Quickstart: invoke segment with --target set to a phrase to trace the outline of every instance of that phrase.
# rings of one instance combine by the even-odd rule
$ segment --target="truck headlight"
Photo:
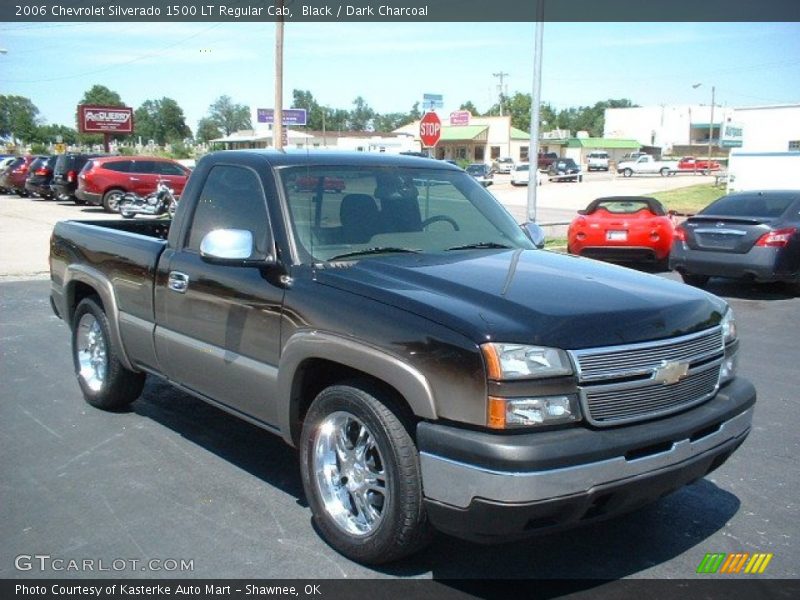
[[[738,366],[738,347],[736,325],[733,310],[729,307],[720,323],[722,328],[723,336],[725,347],[725,355],[720,370],[720,386],[731,380],[735,377]]]
[[[727,311],[720,322],[722,328],[724,343],[728,344],[736,339],[737,335],[735,317],[732,308],[728,307]]]
[[[503,398],[490,396],[488,404],[487,425],[493,429],[503,429],[519,427],[540,426],[563,424],[578,421],[581,417],[577,397],[573,395],[551,396],[523,398]]]
[[[489,343],[481,346],[486,365],[488,378],[494,380],[508,380],[531,379],[571,375],[573,371],[571,364],[567,355],[563,350],[552,348],[515,344],[498,343]]]

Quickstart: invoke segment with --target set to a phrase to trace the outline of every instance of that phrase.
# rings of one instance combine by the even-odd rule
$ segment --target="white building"
[[[738,147],[745,151],[787,151],[800,149],[800,104],[780,105],[736,108],[715,106],[711,123],[711,107],[707,105],[663,105],[643,107],[606,109],[605,116],[604,136],[608,138],[635,139],[643,145],[658,148],[665,154],[688,154],[699,153],[711,143],[714,154],[726,154],[728,149]]]

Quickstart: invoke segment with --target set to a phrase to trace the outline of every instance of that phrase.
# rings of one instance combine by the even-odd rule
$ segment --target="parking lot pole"
[[[283,148],[283,128],[282,105],[283,93],[282,89],[283,79],[283,44],[284,20],[282,14],[283,4],[283,0],[277,0],[276,4],[279,9],[276,21],[275,56],[275,95],[274,120],[272,129],[273,143],[273,147],[279,150]]]
[[[543,31],[544,0],[538,0],[535,30],[534,50],[533,87],[531,109],[529,156],[529,178],[527,202],[527,222],[536,222],[537,215],[538,167],[538,159],[540,120],[541,86]]]

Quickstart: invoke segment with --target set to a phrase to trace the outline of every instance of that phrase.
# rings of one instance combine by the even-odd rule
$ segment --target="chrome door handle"
[[[168,287],[169,289],[178,293],[185,293],[188,288],[189,282],[189,276],[180,272],[174,271],[169,273],[168,280]]]

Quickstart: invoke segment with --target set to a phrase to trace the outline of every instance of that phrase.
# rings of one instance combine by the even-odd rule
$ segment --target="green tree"
[[[84,93],[79,105],[94,105],[114,107],[126,106],[118,93],[103,85],[96,84]],[[99,134],[79,134],[79,140],[81,144],[98,144],[103,142],[103,136]],[[114,135],[113,139],[124,139],[126,135]],[[76,109],[76,124],[79,128],[78,114]]]
[[[234,103],[229,96],[223,95],[210,105],[209,110],[209,117],[219,130],[228,135],[236,131],[247,129],[252,129],[252,124],[250,116],[250,109],[246,105]]]
[[[28,97],[14,95],[0,95],[0,137],[9,138],[12,142],[21,141],[27,143],[36,140],[39,118],[39,110]]]
[[[78,132],[73,128],[62,125],[52,124],[41,125],[37,128],[36,135],[36,141],[45,144],[57,142],[57,137],[60,136],[65,144],[75,144],[78,140]]]
[[[418,101],[413,104],[408,116],[409,116],[408,122],[413,122],[413,121],[421,119],[422,113],[419,108],[420,104]]]
[[[352,131],[365,131],[369,129],[376,114],[374,110],[370,107],[362,97],[358,96],[353,102],[354,108],[350,111],[348,123],[348,128]]]
[[[191,131],[186,124],[183,111],[174,99],[165,97],[157,100],[147,100],[135,111],[135,135],[139,136],[144,140],[153,140],[159,145],[181,141],[191,136]]]
[[[218,138],[222,137],[222,133],[213,120],[209,117],[204,117],[198,123],[195,137],[197,141],[205,143]]]
[[[480,116],[480,113],[476,107],[473,102],[468,100],[468,101],[464,102],[460,105],[459,110],[465,110],[470,112],[474,116]]]
[[[305,90],[293,89],[293,99],[292,107],[305,109],[307,112],[307,127],[312,130],[319,131],[323,129],[323,124],[327,127],[328,124],[322,122],[327,116],[323,114],[326,109],[319,105],[310,91]]]
[[[410,122],[408,113],[394,112],[395,113],[375,114],[373,121],[373,126],[375,131],[384,132],[390,132]]]

